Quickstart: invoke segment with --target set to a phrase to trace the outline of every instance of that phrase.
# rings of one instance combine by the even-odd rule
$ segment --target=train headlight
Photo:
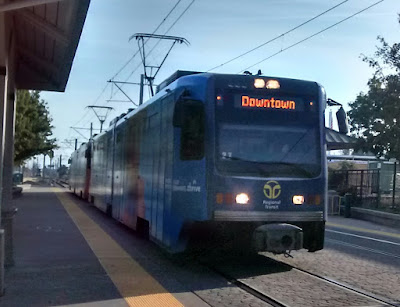
[[[239,204],[246,204],[248,203],[250,199],[248,195],[245,193],[241,193],[236,195],[236,203]]]
[[[302,195],[294,195],[293,198],[293,204],[298,205],[302,205],[304,202],[304,196]]]
[[[264,79],[255,79],[254,82],[254,87],[257,88],[263,88],[265,87],[265,83]]]
[[[280,87],[280,85],[278,81],[276,80],[268,80],[266,83],[266,88],[269,89],[279,89]]]

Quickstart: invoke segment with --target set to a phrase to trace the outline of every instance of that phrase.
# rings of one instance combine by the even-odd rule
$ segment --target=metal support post
[[[344,195],[344,199],[345,209],[344,216],[345,218],[349,218],[351,217],[352,195],[351,193],[347,193]]]
[[[43,162],[42,175],[43,179],[44,178],[45,166],[45,159],[46,155],[44,153],[43,156]]]
[[[2,165],[3,157],[3,152],[4,148],[3,143],[3,124],[4,118],[3,113],[4,115],[5,95],[5,79],[6,71],[5,67],[0,67],[0,166]],[[5,250],[4,239],[4,230],[0,228],[0,295],[4,295],[4,259],[5,253],[4,248]],[[1,217],[1,210],[3,205],[2,196],[2,174],[0,171],[0,217]],[[4,226],[2,224],[1,218],[0,219],[0,226]]]
[[[360,195],[361,203],[363,206],[363,191],[364,175],[364,170],[361,170],[361,176],[360,191]]]
[[[144,81],[144,74],[141,74],[140,82],[140,86],[139,101],[139,105],[142,105],[143,103],[143,97]]]
[[[378,168],[377,179],[377,186],[378,184],[377,191],[377,202],[376,207],[379,208],[380,206],[381,201],[381,197],[380,180],[380,171]]]
[[[396,182],[397,165],[397,161],[395,159],[394,163],[394,167],[393,182],[392,200],[392,208],[395,208],[395,198]]]
[[[91,108],[95,114],[98,119],[100,123],[100,133],[102,132],[103,124],[105,121],[110,111],[114,109],[111,107],[104,106],[100,106],[90,105],[92,106],[87,106],[87,108]],[[90,135],[90,139],[92,139],[93,128],[91,122]],[[118,88],[120,88],[119,86],[115,84]]]
[[[78,140],[79,139],[75,139],[75,150],[77,150]]]
[[[60,162],[59,166],[61,169],[62,165],[62,155],[60,155]]]
[[[13,219],[17,209],[13,206],[12,191],[13,182],[12,179],[14,163],[14,142],[15,120],[15,105],[16,103],[15,90],[12,78],[12,74],[7,74],[5,90],[6,88],[5,101],[4,134],[3,142],[4,146],[3,166],[2,173],[3,179],[2,183],[3,187],[2,194],[2,206],[1,210],[2,216],[2,227],[5,232],[5,266],[10,266],[14,265],[13,248]]]
[[[4,294],[4,268],[5,252],[4,250],[5,246],[5,242],[4,240],[5,238],[3,229],[0,229],[0,296],[3,296]]]
[[[172,36],[152,34],[142,33],[136,33],[129,38],[129,41],[134,38],[136,39],[138,43],[139,53],[141,57],[143,65],[144,73],[144,77],[147,81],[149,86],[151,96],[154,96],[153,82],[158,73],[166,60],[171,51],[175,45],[177,43],[189,45],[189,42],[185,38]],[[152,51],[158,44],[158,42],[151,50],[146,53],[145,48],[146,43],[150,39],[156,39],[160,42],[162,40],[166,40],[173,41],[169,49],[159,65],[149,65],[147,62],[146,55],[148,56]],[[153,69],[156,70],[153,74]],[[120,89],[123,93],[125,92]],[[115,84],[117,87],[119,85]],[[147,70],[150,69],[150,71]]]

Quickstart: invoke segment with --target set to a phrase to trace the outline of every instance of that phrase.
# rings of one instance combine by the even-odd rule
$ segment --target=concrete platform
[[[80,208],[85,206],[80,200],[64,189],[36,184],[31,184],[24,187],[23,196],[14,201],[18,211],[14,226],[15,266],[7,268],[5,274],[5,295],[0,298],[0,306],[58,306],[63,305],[96,306],[208,306],[192,292],[180,290],[174,295],[163,286],[163,281],[158,281],[129,254],[88,215]],[[107,223],[116,223],[104,216],[108,219]],[[102,218],[101,213],[96,211],[95,213]],[[87,204],[87,208],[92,208]]]

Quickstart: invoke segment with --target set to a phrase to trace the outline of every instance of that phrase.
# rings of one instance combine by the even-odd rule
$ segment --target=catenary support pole
[[[143,97],[144,81],[144,74],[141,74],[140,81],[140,86],[139,101],[139,105],[142,105],[143,103]]]

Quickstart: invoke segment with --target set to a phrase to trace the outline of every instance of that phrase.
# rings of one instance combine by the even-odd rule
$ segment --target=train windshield
[[[309,93],[301,95],[280,91],[271,93],[266,91],[257,92],[238,89],[221,90],[216,102],[216,166],[219,173],[235,176],[279,177],[296,178],[315,178],[321,174],[321,122],[318,103],[317,94]]]
[[[219,127],[217,153],[217,166],[220,171],[227,174],[249,176],[274,177],[312,178],[319,175],[321,171],[320,154],[320,146],[318,146],[318,128],[314,126],[293,126],[271,125],[251,125],[221,124]]]

